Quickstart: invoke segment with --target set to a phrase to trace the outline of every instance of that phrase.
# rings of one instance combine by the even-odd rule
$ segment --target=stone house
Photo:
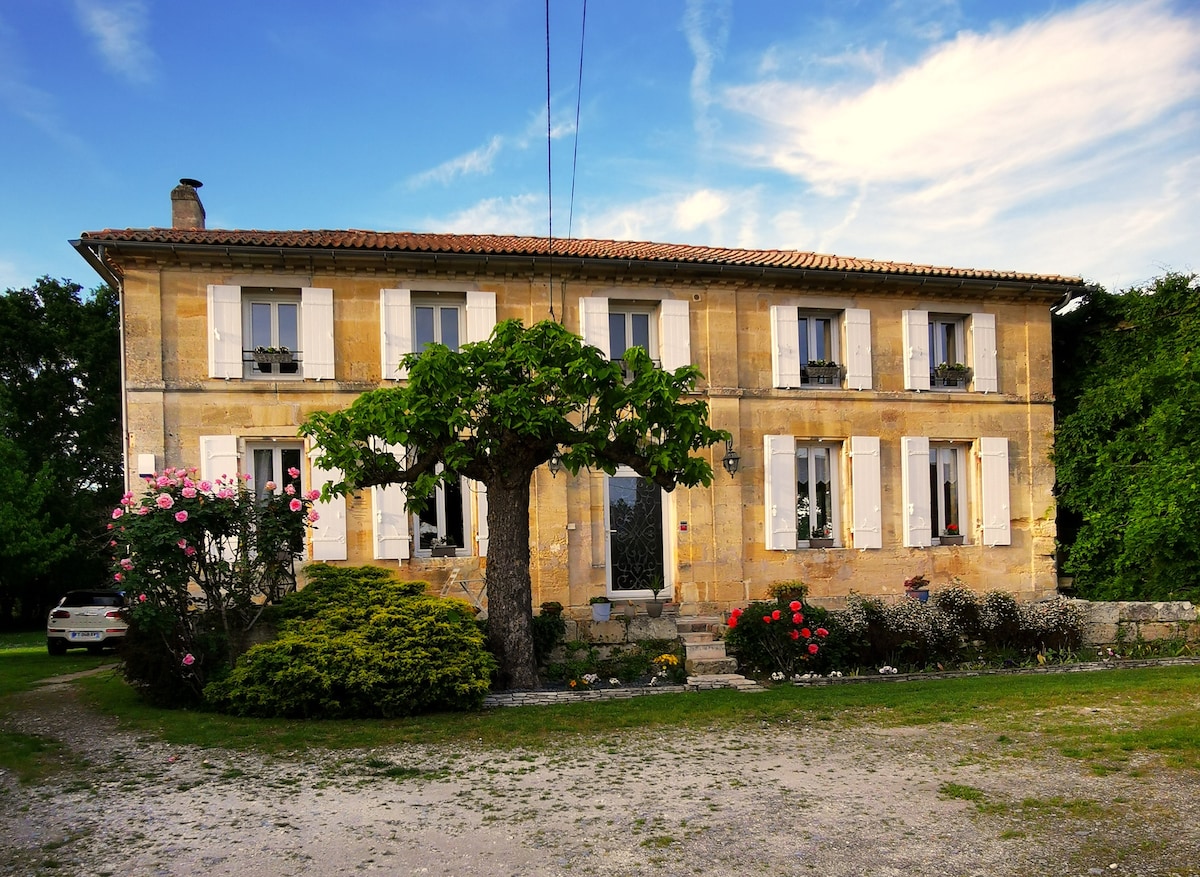
[[[656,577],[684,614],[716,611],[763,596],[771,582],[803,579],[815,598],[902,593],[902,580],[921,572],[937,585],[957,576],[975,590],[1002,588],[1027,599],[1046,595],[1056,586],[1050,310],[1081,283],[1077,278],[912,265],[787,251],[762,251],[637,242],[355,231],[247,231],[207,229],[194,180],[173,190],[174,227],[86,232],[72,245],[102,277],[120,288],[125,452],[128,482],[167,466],[197,466],[205,477],[246,471],[259,492],[298,468],[303,490],[327,480],[296,431],[309,412],[342,408],[363,392],[404,380],[399,357],[433,340],[452,346],[484,338],[498,319],[556,319],[614,358],[641,344],[666,368],[696,363],[713,426],[732,433],[731,444],[709,450],[716,477],[711,487],[661,492],[630,473],[536,473],[531,514],[533,603],[556,600],[579,614],[593,595],[645,600]],[[447,591],[480,599],[487,551],[486,492],[466,480],[442,491],[422,515],[406,513],[400,488],[375,488],[326,504],[310,545],[311,559],[388,566]]]

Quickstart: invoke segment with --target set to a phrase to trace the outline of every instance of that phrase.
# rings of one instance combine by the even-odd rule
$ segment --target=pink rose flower
[[[183,497],[190,499],[195,497],[197,495],[197,491],[195,487],[189,486],[183,488],[182,493]]]
[[[140,506],[137,510],[136,514],[143,516],[149,514],[150,508],[146,506]]]
[[[289,509],[293,512],[299,512],[303,507],[303,503],[298,499],[293,498],[289,503]]]
[[[278,488],[274,481],[267,481],[265,485],[265,489],[269,491],[274,491]]]
[[[130,558],[122,558],[119,564],[123,570],[128,571],[132,570],[134,565]]]
[[[111,515],[113,520],[118,519],[124,515],[124,510],[118,507],[113,509]]]
[[[182,661],[183,665],[188,667],[192,666],[196,662],[194,657],[190,652],[183,657]]]
[[[143,593],[144,594],[140,594],[138,598],[139,602],[143,603],[147,601],[147,596]]]
[[[212,488],[212,483],[206,480],[202,480],[198,485],[200,490],[206,492],[210,491]]]
[[[312,510],[307,514],[307,520],[311,523],[316,523],[320,518],[319,512]]]
[[[299,477],[300,472],[297,468],[293,467],[289,467],[287,470],[287,474],[294,479]]]
[[[116,582],[120,582],[124,581],[124,577],[122,573],[118,572],[119,573],[114,574],[114,579]]]
[[[182,524],[188,520],[188,512],[182,510],[177,512],[174,517],[177,522]]]
[[[196,554],[196,550],[193,546],[188,546],[185,550],[185,556],[191,557]]]
[[[320,491],[314,489],[304,494],[304,498],[310,501],[315,501],[319,499],[320,495]]]
[[[177,546],[181,549],[186,549],[188,544],[186,539],[178,539]]]
[[[289,496],[294,496],[296,492],[296,489],[294,485],[289,483],[284,488],[284,493]]]
[[[155,484],[160,488],[164,488],[168,486],[170,482],[170,478],[164,474],[157,477]]]
[[[165,493],[161,493],[156,497],[155,504],[161,509],[169,509],[173,507],[174,503],[173,497],[169,494]]]

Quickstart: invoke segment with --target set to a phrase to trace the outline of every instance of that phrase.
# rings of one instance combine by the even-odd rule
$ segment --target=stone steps
[[[736,676],[737,661],[727,655],[724,641],[717,638],[715,631],[723,624],[723,619],[715,616],[691,616],[677,618],[676,629],[685,649],[685,668],[692,677],[702,679]],[[714,684],[707,687],[733,687],[725,684]]]

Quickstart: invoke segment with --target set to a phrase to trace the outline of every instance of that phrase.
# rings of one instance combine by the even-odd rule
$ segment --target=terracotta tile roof
[[[334,230],[269,231],[208,229],[200,230],[150,228],[146,229],[111,229],[81,234],[81,243],[134,243],[147,244],[456,254],[469,255],[545,257],[551,253],[545,237]],[[718,266],[833,271],[867,274],[902,275],[1078,286],[1082,281],[1078,277],[922,265],[900,262],[880,261],[789,250],[758,250],[633,241],[574,239],[554,239],[552,256],[603,260],[659,263],[668,262]]]

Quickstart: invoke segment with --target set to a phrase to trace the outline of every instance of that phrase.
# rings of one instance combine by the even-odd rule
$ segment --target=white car
[[[110,590],[77,590],[68,592],[51,612],[47,624],[47,650],[52,655],[62,655],[72,647],[87,647],[91,652],[118,645],[129,627],[125,616],[126,599],[122,592]]]

